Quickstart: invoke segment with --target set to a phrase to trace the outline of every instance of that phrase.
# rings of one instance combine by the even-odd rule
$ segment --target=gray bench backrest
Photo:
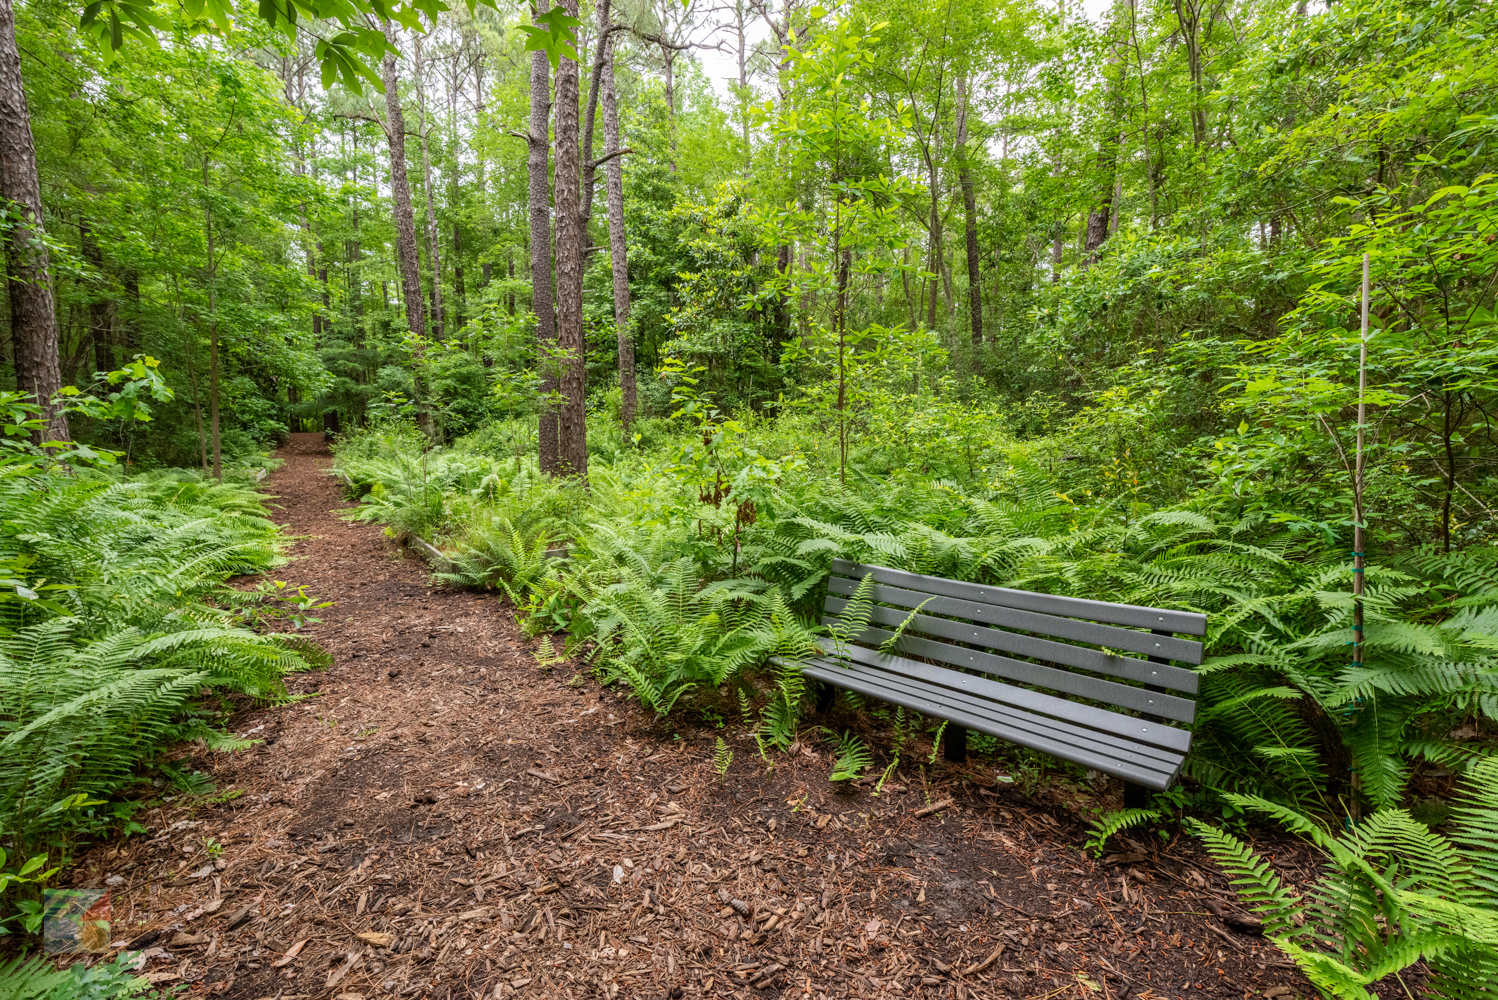
[[[1196,695],[1199,674],[1166,661],[1199,665],[1203,655],[1202,642],[1172,634],[1205,635],[1207,618],[1203,614],[1033,593],[922,575],[894,569],[834,559],[823,623],[840,618],[865,576],[872,574],[874,585],[870,600],[894,607],[873,607],[869,628],[855,640],[875,647],[889,639],[915,608],[920,609],[898,642],[899,651],[1013,681],[1189,724],[1194,718]]]

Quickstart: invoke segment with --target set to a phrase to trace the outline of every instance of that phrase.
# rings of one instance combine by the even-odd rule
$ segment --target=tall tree
[[[444,311],[441,292],[442,276],[437,217],[435,212],[429,143],[430,127],[427,109],[425,79],[425,61],[422,41],[419,35],[414,40],[415,65],[414,72],[417,94],[422,159],[423,183],[426,211],[426,221],[432,277],[431,293],[432,335],[441,341],[444,331]]]
[[[980,261],[976,219],[977,213],[975,188],[972,175],[968,146],[968,90],[966,74],[960,74],[957,79],[957,96],[956,154],[958,159],[959,181],[964,206],[970,328],[971,343],[975,348],[982,344],[983,338]]]
[[[581,194],[579,62],[564,55],[557,68],[555,84],[556,116],[555,140],[556,144],[555,183],[556,228],[557,339],[561,362],[560,462],[562,474],[585,479],[587,472],[585,388],[585,344],[582,307],[584,238]],[[568,16],[577,16],[577,0],[564,0],[563,6]]]
[[[12,0],[0,0],[0,204],[14,206],[15,218],[4,227],[6,282],[11,308],[11,337],[17,389],[34,395],[44,409],[46,420],[38,440],[67,440],[70,436],[67,416],[51,402],[62,386],[57,327],[44,227],[40,185],[30,118],[23,82]]]
[[[543,473],[558,475],[561,470],[559,414],[555,401],[561,389],[554,358],[557,347],[556,316],[553,299],[551,214],[549,184],[550,106],[550,64],[545,52],[538,50],[532,52],[530,76],[530,121],[527,139],[528,200],[531,260],[532,308],[537,320],[536,335],[541,377],[541,401],[538,432],[538,462]]]
[[[1114,204],[1117,182],[1119,153],[1123,142],[1123,102],[1121,73],[1123,62],[1116,43],[1104,70],[1104,97],[1106,113],[1096,161],[1096,179],[1098,193],[1095,207],[1089,213],[1084,236],[1083,267],[1091,263],[1097,252],[1110,233],[1115,214]]]
[[[396,231],[396,250],[402,277],[402,291],[409,330],[418,337],[425,337],[427,329],[419,269],[418,250],[406,157],[405,142],[406,128],[400,100],[396,56],[388,52],[381,61],[386,113],[384,128],[388,140],[393,213]],[[393,27],[387,19],[383,26],[393,46]]]
[[[635,418],[637,392],[633,336],[629,326],[630,303],[623,191],[623,159],[620,139],[612,41],[606,43],[602,88],[602,105],[605,148],[610,249],[619,373],[622,394],[621,419],[624,430],[628,432]]]

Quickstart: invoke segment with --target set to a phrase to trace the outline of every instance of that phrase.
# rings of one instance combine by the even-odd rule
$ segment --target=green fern
[[[1095,855],[1101,855],[1111,837],[1125,829],[1162,819],[1165,815],[1161,810],[1133,808],[1110,811],[1095,819],[1089,829],[1089,836],[1083,847]]]
[[[285,674],[327,664],[327,655],[297,636],[262,635],[234,626],[245,617],[224,582],[228,576],[266,570],[280,561],[278,535],[252,491],[186,474],[144,476],[123,485],[89,473],[72,477],[49,474],[22,480],[0,474],[0,558],[48,580],[57,600],[0,601],[0,836],[21,848],[64,837],[70,830],[107,827],[115,813],[106,800],[135,780],[139,764],[173,742],[198,739],[225,749],[246,745],[220,729],[222,715],[203,694],[237,692],[269,704],[286,699]]]
[[[863,741],[848,731],[837,738],[835,763],[829,779],[835,783],[847,782],[857,780],[873,763],[872,753]]]
[[[1335,835],[1313,820],[1274,803],[1237,796],[1235,803],[1274,816],[1314,842],[1326,857],[1323,876],[1304,899],[1290,892],[1267,862],[1234,836],[1193,819],[1187,822],[1230,878],[1244,903],[1264,917],[1266,934],[1327,996],[1368,999],[1368,985],[1423,961],[1431,971],[1430,993],[1453,1000],[1492,1000],[1498,993],[1498,828],[1498,761],[1476,762],[1459,792],[1449,837],[1431,831],[1398,808],[1383,809],[1349,831]]]
[[[733,751],[724,741],[721,736],[717,736],[713,762],[714,769],[720,778],[726,776],[733,760]]]
[[[126,1000],[130,998],[157,998],[168,995],[150,988],[149,979],[133,973],[134,953],[123,953],[114,960],[89,966],[79,962],[59,971],[47,957],[16,958],[0,965],[0,1000]]]

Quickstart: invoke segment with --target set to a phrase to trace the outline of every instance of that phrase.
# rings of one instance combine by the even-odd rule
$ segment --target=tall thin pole
[[[1359,376],[1354,483],[1355,522],[1354,527],[1354,655],[1357,666],[1362,663],[1364,571],[1365,566],[1364,483],[1366,427],[1366,388],[1370,310],[1370,256],[1365,253],[1363,260]]]
[[[1353,669],[1361,668],[1364,661],[1364,597],[1366,557],[1365,543],[1364,480],[1366,432],[1366,387],[1370,309],[1370,256],[1365,252],[1363,259],[1361,299],[1360,356],[1355,460],[1353,481],[1355,514],[1354,521],[1353,581]],[[1350,808],[1355,819],[1358,814],[1357,794],[1361,784],[1355,771],[1352,783],[1354,792]]]

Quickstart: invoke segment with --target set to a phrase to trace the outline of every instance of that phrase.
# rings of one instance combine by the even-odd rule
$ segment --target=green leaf
[[[518,29],[527,35],[525,51],[544,51],[554,71],[558,68],[563,57],[578,62],[578,55],[575,48],[576,37],[575,28],[582,24],[581,20],[568,14],[561,5],[556,5],[547,13],[534,16],[534,25],[517,25]]]

